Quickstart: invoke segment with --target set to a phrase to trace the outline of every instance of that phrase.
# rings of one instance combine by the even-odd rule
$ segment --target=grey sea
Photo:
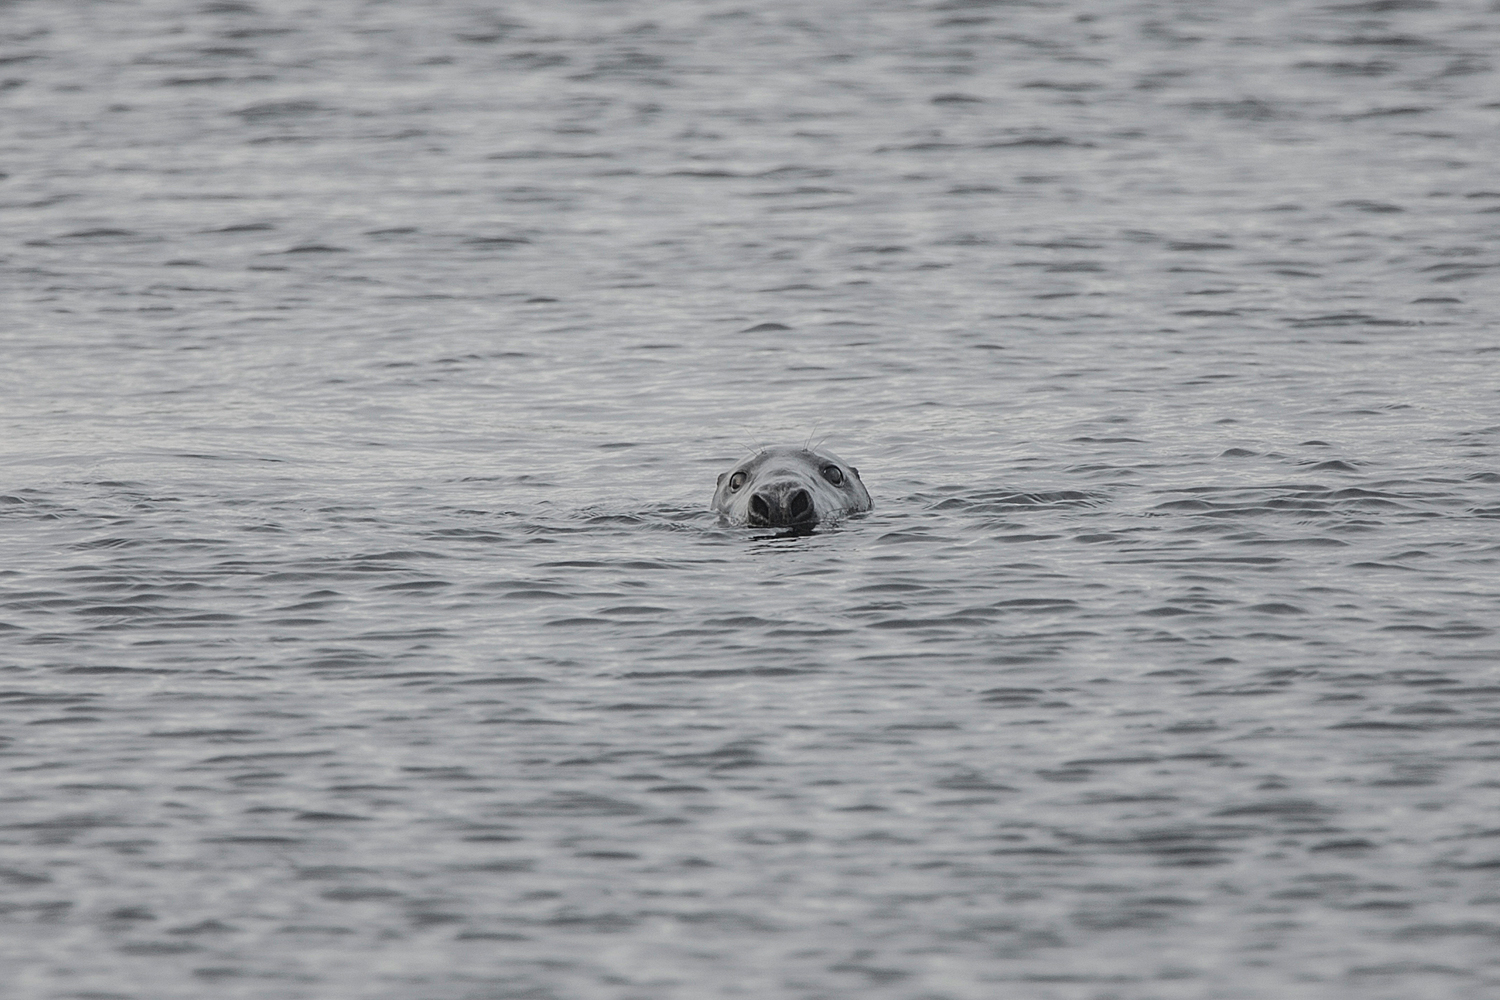
[[[0,0],[0,995],[9,1000],[1480,1000],[1500,996],[1500,8],[1490,0],[253,0]],[[716,475],[762,446],[814,442],[855,463],[875,510],[798,537],[722,524],[709,508]]]

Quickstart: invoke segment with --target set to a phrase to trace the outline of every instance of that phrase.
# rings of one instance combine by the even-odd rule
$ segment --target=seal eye
[[[822,475],[832,484],[836,486],[842,485],[845,479],[843,472],[836,465],[829,465],[822,469]]]
[[[744,471],[734,473],[730,478],[729,485],[730,491],[736,491],[744,485],[747,477]]]

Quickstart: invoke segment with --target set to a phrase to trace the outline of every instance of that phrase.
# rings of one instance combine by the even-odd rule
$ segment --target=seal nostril
[[[757,494],[752,496],[749,502],[750,517],[753,521],[757,521],[762,524],[771,524],[771,508],[763,494]]]
[[[813,516],[813,502],[807,490],[797,490],[787,498],[786,507],[789,522],[796,522],[806,520]]]

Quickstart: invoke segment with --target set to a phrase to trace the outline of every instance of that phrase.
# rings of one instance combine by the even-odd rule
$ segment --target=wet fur
[[[873,504],[856,468],[832,453],[821,449],[793,446],[772,446],[760,450],[718,477],[713,507],[727,523],[742,525],[807,528],[832,522],[848,515],[870,510]],[[777,519],[767,520],[753,506],[755,496],[768,500],[776,508],[776,500],[798,490],[805,490],[811,502],[812,516],[792,523]],[[837,470],[843,482],[833,483],[826,472],[831,467]],[[745,478],[735,488],[736,476],[742,472]]]

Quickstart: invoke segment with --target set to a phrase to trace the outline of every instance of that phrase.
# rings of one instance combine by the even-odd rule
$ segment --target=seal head
[[[805,530],[850,514],[871,510],[873,503],[855,468],[829,452],[792,446],[774,446],[760,451],[719,476],[712,506],[730,524]]]

